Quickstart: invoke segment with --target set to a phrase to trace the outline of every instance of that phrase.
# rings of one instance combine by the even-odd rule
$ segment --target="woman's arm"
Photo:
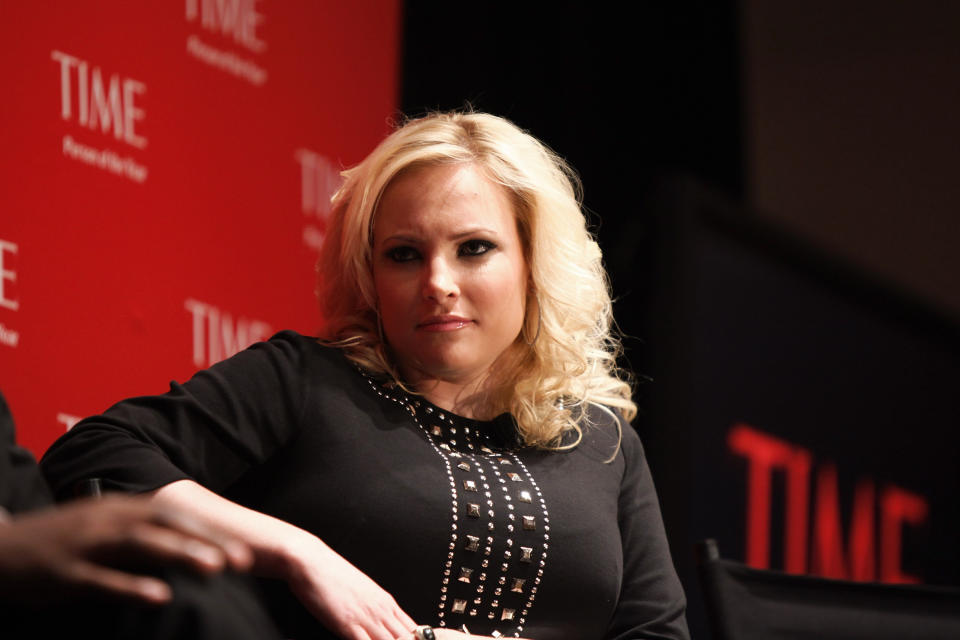
[[[60,438],[45,453],[39,465],[59,501],[75,497],[77,486],[92,477],[101,480],[104,490],[131,493],[148,492],[177,480],[191,479],[220,493],[265,461],[300,432],[304,398],[310,390],[322,384],[322,376],[330,371],[330,361],[311,340],[286,331],[196,374],[184,384],[171,383],[170,391],[162,395],[134,397],[118,403],[102,414],[85,419]]]
[[[168,394],[127,399],[102,414],[83,421],[50,447],[40,464],[60,499],[72,497],[75,485],[93,477],[101,480],[105,490],[151,494],[155,503],[177,509],[248,544],[254,552],[254,572],[285,580],[309,611],[336,634],[352,640],[391,640],[414,627],[414,623],[381,588],[316,537],[295,526],[228,501],[214,492],[225,490],[268,459],[301,431],[304,397],[322,387],[329,376],[339,373],[338,360],[311,340],[285,331],[197,374],[184,384],[172,384]]]
[[[243,541],[252,549],[254,556],[253,572],[286,581],[305,607],[330,630],[348,640],[411,640],[416,623],[400,608],[390,594],[315,536],[291,524],[233,503],[188,480],[172,483],[153,492],[153,501],[164,507],[184,512]],[[456,631],[437,629],[436,639],[475,638],[479,640],[487,636],[467,635]]]
[[[189,480],[180,480],[153,491],[153,500],[163,506],[184,512],[245,542],[254,552],[254,573],[284,580],[308,610],[333,632],[349,640],[393,640],[398,637],[407,637],[416,624],[396,603],[391,595],[315,536],[291,524],[233,503]]]
[[[312,614],[340,637],[362,640],[389,640],[410,635],[415,624],[381,587],[312,534],[293,525],[230,502],[216,493],[228,490],[250,470],[256,468],[298,435],[303,425],[304,400],[344,373],[343,363],[309,339],[284,332],[202,372],[164,395],[135,398],[119,403],[100,416],[83,421],[51,447],[41,464],[60,498],[70,497],[77,482],[100,477],[106,490],[151,493],[155,501],[178,508],[239,538],[254,550],[256,573],[284,580]]]
[[[688,640],[689,636],[685,616],[686,600],[671,559],[656,493],[640,440],[630,424],[622,424],[622,453],[625,459],[625,470],[621,485],[618,519],[623,549],[623,580],[617,607],[605,640],[625,640],[654,639]]]

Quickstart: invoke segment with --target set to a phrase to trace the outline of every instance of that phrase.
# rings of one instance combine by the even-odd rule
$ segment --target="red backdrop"
[[[79,417],[101,411],[121,397],[164,391],[170,379],[180,379],[283,327],[310,333],[316,322],[313,266],[339,169],[360,160],[383,136],[396,109],[400,0],[340,3],[332,0],[192,0],[148,3],[102,0],[95,3],[4,3],[0,8],[0,64],[6,87],[0,106],[0,153],[4,159],[0,189],[0,385],[18,422],[19,440],[39,455]]]

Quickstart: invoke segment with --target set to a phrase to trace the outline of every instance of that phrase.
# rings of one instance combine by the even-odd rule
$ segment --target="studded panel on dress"
[[[461,629],[481,618],[494,626],[493,637],[520,636],[532,610],[545,570],[550,541],[550,522],[546,502],[534,478],[514,451],[500,449],[480,423],[447,413],[418,398],[412,398],[398,389],[386,387],[367,377],[372,388],[380,397],[404,406],[445,468],[450,490],[451,519],[448,549],[440,577],[436,626]]]

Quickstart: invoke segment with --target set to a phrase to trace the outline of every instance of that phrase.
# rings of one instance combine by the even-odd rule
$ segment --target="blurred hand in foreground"
[[[163,604],[173,597],[167,582],[148,574],[149,570],[172,565],[186,567],[200,573],[215,573],[227,568],[244,571],[249,568],[254,558],[246,545],[176,511],[158,505],[143,497],[110,496],[100,500],[83,500],[63,506],[33,512],[0,522],[0,600],[28,604],[50,603],[70,597],[113,597],[130,598],[148,603]]]

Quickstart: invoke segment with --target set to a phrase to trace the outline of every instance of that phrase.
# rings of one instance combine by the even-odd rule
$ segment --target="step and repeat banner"
[[[375,0],[345,3],[323,0],[190,0],[151,1],[101,0],[94,2],[8,2],[0,5],[0,62],[5,90],[0,109],[0,357],[0,388],[14,412],[19,440],[37,455],[81,417],[101,411],[121,397],[164,391],[170,379],[181,379],[284,327],[310,333],[315,327],[314,266],[340,169],[359,161],[387,133],[397,105],[400,0]]]

